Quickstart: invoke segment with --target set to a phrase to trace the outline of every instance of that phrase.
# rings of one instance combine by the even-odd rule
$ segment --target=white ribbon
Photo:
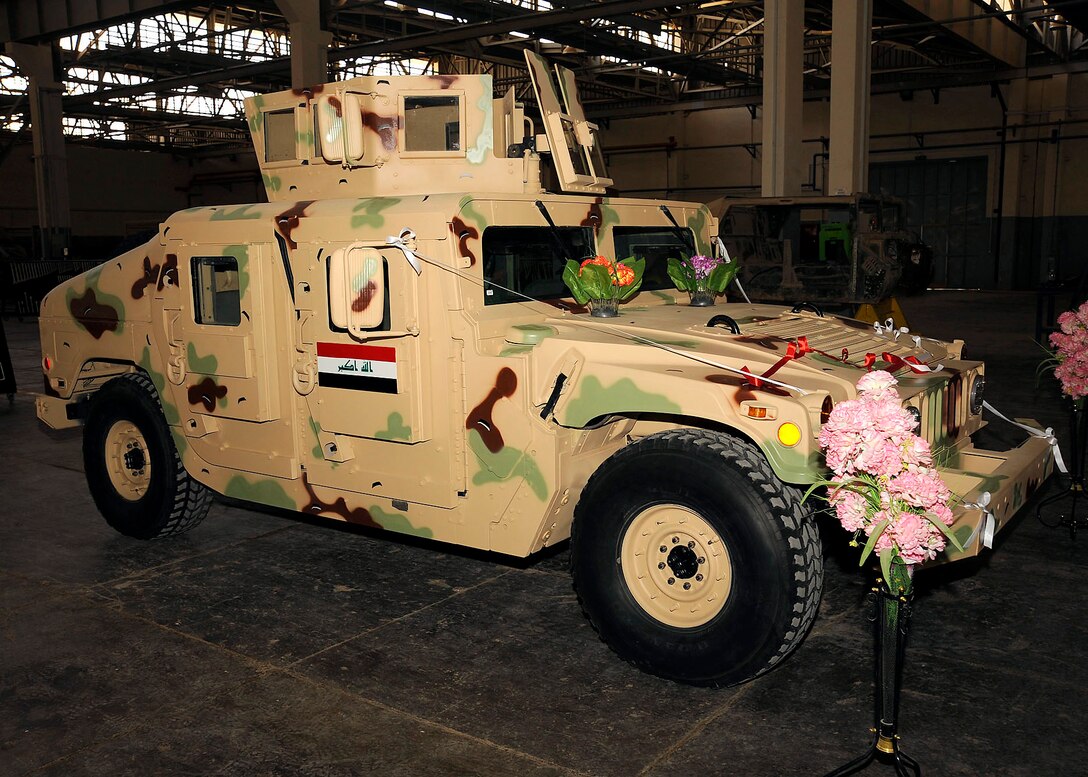
[[[391,246],[399,249],[404,253],[405,257],[417,275],[421,275],[422,265],[414,250],[407,245],[407,241],[415,241],[417,235],[410,229],[406,228],[400,231],[399,236],[387,236],[387,244]]]
[[[979,532],[981,535],[981,542],[984,548],[992,549],[994,536],[996,531],[996,518],[993,513],[989,508],[992,498],[991,492],[984,491],[979,498],[978,503],[964,503],[962,507],[972,509],[979,509],[982,513],[982,519],[979,526]]]
[[[878,335],[883,335],[886,333],[892,336],[893,341],[898,339],[900,335],[908,334],[910,330],[905,326],[896,328],[894,318],[888,317],[883,324],[878,321],[873,324],[875,331]],[[919,341],[920,343],[920,338],[915,337],[916,346]]]
[[[983,401],[983,408],[989,411],[1003,420],[1027,432],[1032,436],[1046,439],[1053,450],[1055,465],[1062,474],[1069,474],[1061,454],[1060,448],[1056,437],[1051,426],[1044,431],[1012,420],[996,410],[989,402]]]

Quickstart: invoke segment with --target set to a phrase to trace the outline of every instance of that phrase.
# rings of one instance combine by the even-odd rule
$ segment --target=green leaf
[[[564,282],[570,290],[573,296],[578,303],[584,305],[590,297],[586,292],[578,272],[579,267],[578,263],[572,260],[568,260],[564,268],[562,278]]]
[[[675,258],[669,258],[667,265],[667,273],[677,289],[681,291],[695,291],[695,281],[694,268],[688,263]]]
[[[587,265],[581,269],[580,279],[588,299],[609,299],[613,297],[613,287],[611,273],[603,265]]]
[[[931,513],[927,512],[923,516],[930,521],[935,527],[939,529],[946,538],[956,549],[961,551],[964,549],[962,543],[953,533],[951,527],[947,526],[941,520]]]
[[[734,279],[740,266],[735,261],[728,264],[720,264],[713,269],[707,279],[707,288],[719,294],[725,291],[728,286]]]
[[[891,547],[882,551],[879,555],[879,560],[883,576],[886,584],[889,590],[895,591],[892,573],[892,556],[893,552]]]
[[[880,536],[888,526],[889,520],[885,519],[875,526],[862,551],[861,558],[859,562],[859,566],[863,565],[865,561],[872,552],[875,545]]]

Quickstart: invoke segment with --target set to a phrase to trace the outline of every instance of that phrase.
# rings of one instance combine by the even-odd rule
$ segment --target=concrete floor
[[[840,528],[826,529],[827,581],[820,616],[803,646],[774,673],[740,687],[716,691],[679,686],[640,673],[612,656],[581,615],[567,575],[565,548],[525,563],[378,536],[333,523],[218,503],[206,521],[185,537],[149,544],[117,535],[99,518],[83,482],[79,434],[48,432],[35,421],[32,395],[40,386],[35,322],[5,321],[21,388],[12,406],[0,403],[0,774],[387,775],[820,775],[865,749],[872,717],[871,640],[864,578]],[[918,575],[919,594],[907,657],[901,718],[902,747],[932,775],[1088,775],[1082,748],[1088,668],[1088,621],[1083,614],[1088,532],[1076,541],[1037,522],[1032,508],[983,560]],[[918,332],[967,339],[969,356],[989,360],[989,396],[1003,411],[1063,427],[1065,408],[1053,387],[1034,388],[1033,296],[947,292],[905,300],[909,321]]]

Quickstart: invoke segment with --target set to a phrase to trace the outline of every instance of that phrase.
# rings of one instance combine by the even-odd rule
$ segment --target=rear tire
[[[88,486],[96,505],[110,526],[125,535],[141,539],[148,539],[182,533],[196,526],[206,515],[212,503],[212,492],[190,477],[183,466],[164,418],[156,389],[144,373],[131,373],[111,380],[95,396],[89,408],[83,439],[83,459]]]
[[[820,539],[812,517],[802,509],[800,491],[779,481],[756,447],[725,434],[690,428],[650,435],[610,457],[589,480],[577,506],[572,531],[572,576],[583,608],[603,640],[622,657],[643,670],[677,681],[716,687],[740,683],[766,672],[798,646],[810,628],[820,601],[823,572]]]

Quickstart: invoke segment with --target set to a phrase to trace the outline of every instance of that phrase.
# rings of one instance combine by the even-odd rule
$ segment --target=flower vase
[[[696,307],[705,307],[715,305],[715,293],[709,290],[698,290],[689,292],[690,301],[690,305]]]
[[[619,304],[617,299],[612,298],[606,299],[591,299],[587,302],[587,306],[592,317],[609,318],[618,316],[618,310]]]
[[[893,585],[881,579],[874,591],[874,607],[876,700],[874,738],[869,748],[864,754],[829,773],[825,777],[841,777],[862,771],[875,760],[886,758],[891,761],[897,775],[921,775],[920,765],[899,750],[898,719],[902,670],[907,634],[909,630],[913,592],[909,568],[901,564],[893,564]]]

